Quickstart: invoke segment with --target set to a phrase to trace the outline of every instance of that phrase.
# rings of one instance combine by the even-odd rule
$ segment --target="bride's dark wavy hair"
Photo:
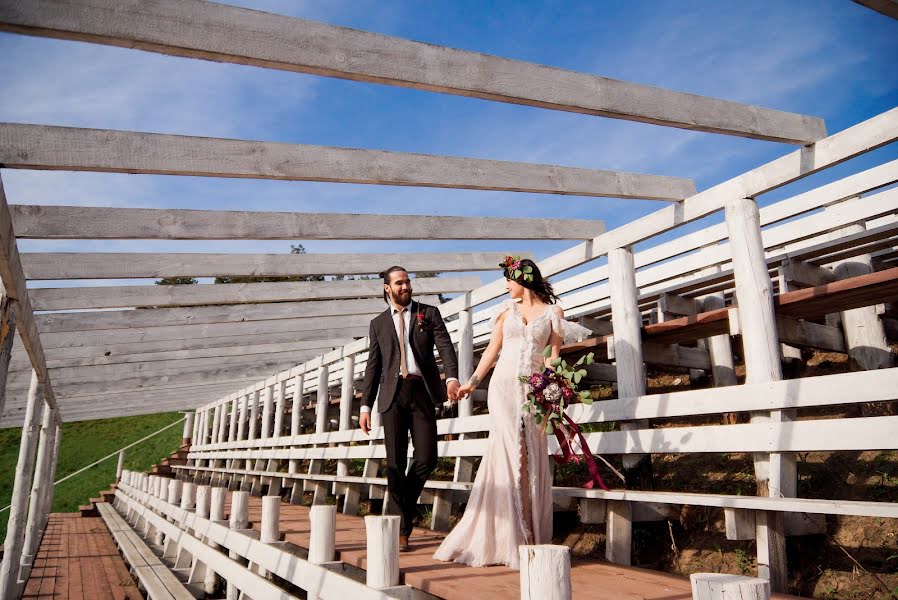
[[[513,280],[528,289],[534,292],[538,299],[545,304],[553,304],[561,300],[554,292],[552,285],[544,278],[535,262],[529,259],[523,259],[519,262],[521,267],[531,267],[532,280],[526,280],[523,274],[515,278],[511,269],[505,269],[504,274],[506,279]]]

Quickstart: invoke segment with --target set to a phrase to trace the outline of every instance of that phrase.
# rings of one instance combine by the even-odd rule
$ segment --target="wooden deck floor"
[[[98,518],[82,517],[77,513],[52,513],[49,518],[47,529],[35,559],[34,566],[24,592],[23,598],[87,600],[142,600],[142,596],[131,578],[128,568],[120,556],[113,540],[102,519]]]
[[[401,582],[426,591],[438,597],[450,599],[507,600],[520,597],[519,572],[505,567],[472,568],[457,564],[435,561],[432,556],[445,534],[416,528],[411,538],[412,551],[400,555]],[[586,598],[602,600],[635,600],[639,599],[672,600],[690,600],[692,596],[688,579],[645,569],[622,567],[601,562],[575,561],[572,565],[572,589],[574,598]],[[366,565],[366,542],[364,522],[362,518],[338,514],[336,538],[337,560],[365,569]],[[310,507],[285,503],[281,505],[280,525],[286,541],[308,549],[310,529],[308,514]],[[249,509],[249,517],[257,529],[261,518],[261,498],[251,497]]]

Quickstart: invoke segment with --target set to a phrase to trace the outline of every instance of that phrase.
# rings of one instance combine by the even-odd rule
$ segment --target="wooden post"
[[[185,418],[182,436],[182,446],[187,446],[191,445],[193,437],[192,434],[195,416],[195,412],[191,411],[185,412]]]
[[[191,482],[184,482],[181,489],[180,508],[186,510],[195,510],[195,485]]]
[[[125,452],[123,448],[119,453],[117,465],[116,470],[116,481],[120,481],[124,463]]]
[[[280,500],[280,496],[264,496],[262,499],[262,509],[260,535],[260,542],[268,544],[279,542],[279,528]]]
[[[283,433],[283,424],[285,408],[286,381],[279,381],[275,386],[274,423],[273,424],[272,437],[280,437]]]
[[[868,306],[840,312],[841,320],[847,349],[852,370],[868,370],[888,368],[892,367],[894,359],[887,342],[884,325],[877,312],[876,306]],[[874,273],[872,257],[868,254],[863,254],[831,264],[836,281],[837,280]],[[854,224],[833,232],[832,237],[837,238],[865,231],[866,227],[862,224]]]
[[[18,301],[8,296],[1,280],[0,283],[0,416],[4,412],[9,364],[11,359],[17,319]]]
[[[56,411],[45,404],[40,431],[35,470],[30,493],[30,499],[23,547],[22,564],[26,567],[22,579],[27,581],[44,525],[49,508],[45,500],[53,486],[52,476],[50,472],[55,444],[55,439],[57,427],[56,422],[57,415]]]
[[[611,563],[626,565],[631,565],[632,543],[632,504],[627,501],[607,500],[606,505],[606,557]]]
[[[259,414],[259,407],[260,391],[255,389],[250,397],[250,414],[248,426],[248,440],[253,440],[257,439]]]
[[[616,248],[608,252],[609,284],[612,310],[613,344],[619,398],[628,398],[646,395],[645,369],[642,344],[642,319],[638,304],[638,291],[636,287],[634,259],[631,248]],[[627,488],[634,489],[652,489],[653,483],[651,456],[646,454],[629,454],[622,457]],[[648,420],[644,419],[620,424],[621,431],[644,429],[648,427]]]
[[[265,387],[265,390],[262,413],[261,438],[264,439],[271,437],[273,410],[273,384]]]
[[[182,497],[182,482],[176,479],[171,479],[168,484],[168,489],[167,502],[176,506],[180,505]]]
[[[219,522],[224,521],[224,516],[225,504],[227,489],[222,487],[211,487],[209,511],[209,520],[213,522]],[[212,594],[216,587],[218,580],[218,574],[210,568],[207,567],[204,582],[204,587],[207,594]],[[213,548],[218,548],[218,545],[207,540],[207,544]]]
[[[291,436],[296,436],[300,434],[301,430],[301,420],[304,380],[304,374],[298,374],[294,379],[291,420]],[[298,504],[302,502],[303,483],[298,480],[293,480],[290,498],[291,504]],[[299,469],[299,460],[290,460],[288,464],[288,473],[296,473]]]
[[[195,488],[196,495],[195,502],[195,513],[198,517],[207,518],[209,517],[211,501],[211,487],[207,485],[200,485]]]
[[[354,381],[355,355],[350,354],[343,358],[343,372],[341,393],[339,427],[341,431],[351,429],[352,425],[351,417],[353,408],[354,392]],[[357,515],[360,496],[358,485],[353,484],[342,484],[337,482],[333,493],[343,495],[343,514]],[[347,459],[337,461],[337,476],[348,476],[350,461]]]
[[[712,366],[711,374],[714,387],[724,387],[738,384],[735,370],[731,339],[728,333],[710,337],[705,340]],[[702,311],[709,311],[725,307],[725,298],[723,292],[707,295],[701,299]],[[723,416],[723,424],[735,424],[737,420],[735,413],[728,413]]]
[[[771,597],[770,582],[764,579],[745,577],[734,575],[718,573],[695,573],[690,575],[690,579],[693,600],[728,600],[732,599],[747,600],[767,600]]]
[[[735,284],[746,369],[746,383],[758,383],[782,380],[782,375],[779,340],[773,305],[773,290],[767,267],[757,205],[752,198],[734,198],[726,203],[726,221],[732,253]],[[758,571],[760,576],[771,581],[771,591],[786,592],[787,575],[783,521],[781,513],[778,518],[757,520]],[[777,453],[755,454],[755,469],[759,495],[795,497],[797,485],[797,468],[794,455]],[[770,422],[779,423],[794,420],[794,411],[773,411],[751,415],[752,422]]]
[[[228,441],[231,442],[236,441],[237,437],[237,428],[239,409],[239,399],[233,397],[230,402],[230,409],[228,433]]]
[[[248,514],[249,492],[235,491],[231,495],[231,505],[229,519],[229,528],[232,530],[240,530],[249,528]],[[238,589],[230,581],[227,583],[226,600],[238,600],[240,593]],[[238,556],[236,552],[230,550],[229,555],[230,559],[237,559]]]
[[[466,309],[459,312],[458,368],[459,379],[461,383],[467,382],[474,370],[473,329],[471,310]],[[451,512],[456,493],[451,490],[437,490],[434,494],[432,509],[431,530],[443,531],[448,530]],[[456,457],[453,481],[458,482],[469,482],[473,480],[473,457]],[[473,400],[471,396],[458,402],[458,417],[472,416]],[[470,302],[469,292],[466,296],[466,307]],[[459,439],[465,439],[465,435],[461,435]]]
[[[199,411],[194,411],[193,416],[192,428],[191,437],[191,443],[195,442],[199,443],[199,427],[201,415]]]
[[[367,560],[366,585],[376,589],[381,589],[398,585],[399,581],[399,547],[398,549],[400,520],[399,516],[370,516],[365,516],[367,547]]]
[[[572,596],[570,572],[570,547],[558,545],[523,545],[518,547],[520,563],[520,596],[522,600],[571,600]]]
[[[22,554],[27,514],[27,504],[35,461],[35,447],[38,441],[38,425],[41,421],[41,415],[44,405],[43,385],[39,380],[36,370],[32,370],[31,381],[27,398],[26,410],[14,480],[2,564],[0,568],[0,594],[2,598],[11,600],[17,597],[17,581]]]
[[[329,374],[329,370],[328,365],[323,365],[319,368],[318,377],[318,385],[316,403],[316,433],[325,433],[327,430],[327,421],[329,398],[328,378]],[[313,504],[324,504],[326,499],[327,491],[327,485],[325,482],[313,481],[312,488],[314,492],[313,499]],[[309,474],[320,474],[322,467],[322,461],[317,459],[309,460]]]
[[[311,507],[310,512],[311,535],[309,548],[308,561],[314,564],[320,564],[333,561],[335,556],[336,505],[318,505]]]

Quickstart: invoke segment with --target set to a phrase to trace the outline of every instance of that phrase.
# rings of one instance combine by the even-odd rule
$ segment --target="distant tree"
[[[197,284],[198,280],[194,278],[188,277],[175,277],[173,278],[163,278],[155,282],[156,285],[180,285]]]
[[[439,276],[441,272],[425,271],[421,271],[419,272],[415,272],[415,278],[435,278]],[[439,294],[438,296],[440,304],[447,302],[449,299],[442,294]]]
[[[242,283],[275,282],[298,281],[324,281],[326,277],[319,275],[298,275],[296,276],[226,276],[216,277],[214,281],[217,284]],[[297,243],[290,246],[290,254],[306,254],[306,251],[302,244]]]

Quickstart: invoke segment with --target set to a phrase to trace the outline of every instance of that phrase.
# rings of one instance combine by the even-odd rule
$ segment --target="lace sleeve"
[[[501,315],[509,311],[512,307],[513,300],[505,300],[499,305],[492,308],[494,312],[490,318],[489,322],[490,332],[494,331],[496,325]]]
[[[559,317],[554,308],[550,310],[550,318],[553,330],[561,335],[564,344],[582,341],[594,334],[591,330],[578,324],[571,322]]]

